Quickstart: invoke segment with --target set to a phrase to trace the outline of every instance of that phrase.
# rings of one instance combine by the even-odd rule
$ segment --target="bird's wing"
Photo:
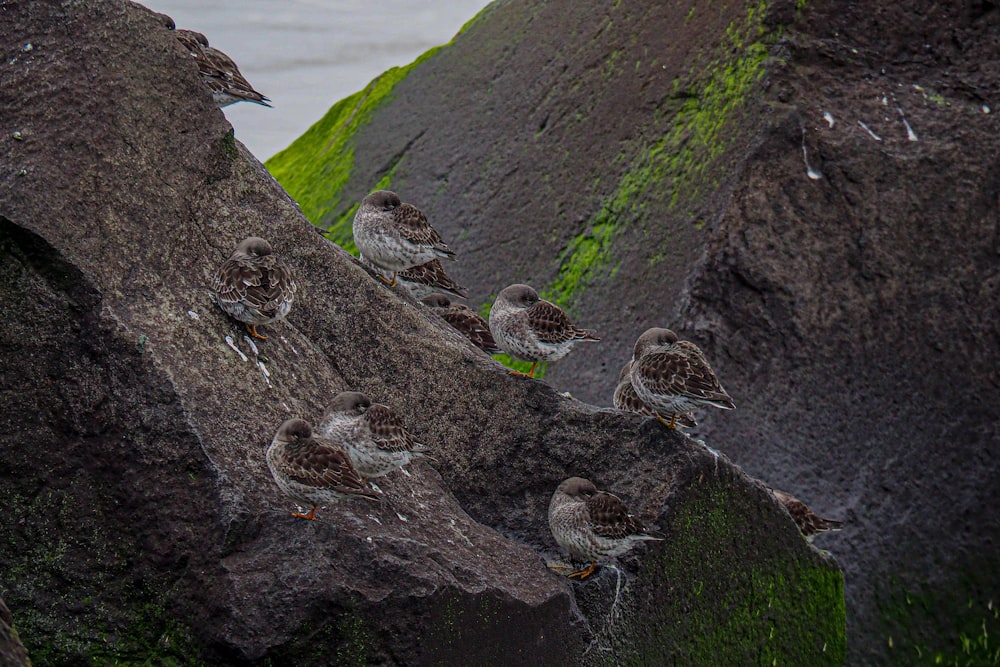
[[[392,210],[392,215],[402,237],[415,245],[433,247],[450,253],[440,234],[431,226],[426,217],[420,210],[409,204],[404,203]]]
[[[285,461],[285,471],[292,480],[318,488],[329,488],[345,493],[365,495],[374,495],[370,488],[365,484],[354,468],[348,455],[341,449],[318,438],[313,439],[290,446]]]
[[[689,343],[690,348],[679,344],[658,348],[642,356],[635,364],[633,371],[641,376],[644,385],[653,392],[659,394],[691,397],[716,402],[731,403],[731,399],[721,386],[717,378],[700,351]]]
[[[380,404],[372,404],[364,414],[364,419],[367,423],[371,433],[372,439],[378,448],[384,451],[397,452],[412,451],[419,447],[412,437],[406,430],[401,420],[387,406]]]
[[[645,530],[642,526],[629,512],[624,502],[615,495],[604,492],[598,492],[586,501],[592,530],[598,535],[609,538],[621,539],[630,535],[644,534]]]
[[[398,277],[403,280],[433,287],[465,298],[468,294],[465,287],[458,285],[445,271],[440,261],[436,259],[421,265],[399,272]]]
[[[540,342],[552,344],[556,344],[579,338],[583,338],[586,332],[574,326],[561,308],[545,300],[539,300],[526,310],[529,325]]]
[[[448,309],[441,311],[442,318],[467,338],[477,347],[491,354],[500,352],[485,319],[470,308],[462,304],[452,304]]]

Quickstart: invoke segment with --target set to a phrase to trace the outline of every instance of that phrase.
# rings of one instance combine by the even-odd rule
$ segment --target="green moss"
[[[230,130],[223,139],[223,149],[226,155],[230,160],[234,160],[238,156],[238,152],[234,135],[234,131]]]
[[[664,583],[663,603],[652,602],[642,613],[662,616],[660,621],[645,619],[653,633],[629,649],[625,664],[747,665],[842,665],[846,658],[846,612],[842,574],[835,566],[804,550],[782,550],[774,545],[755,545],[743,522],[745,498],[738,498],[725,487],[706,480],[682,501],[670,532],[670,539],[658,558],[645,560],[646,576]]]
[[[480,22],[480,20],[490,13],[491,13],[493,8],[492,5],[488,5],[481,10],[471,19],[466,22],[459,30],[450,43],[453,43],[458,36],[463,34],[469,30],[474,25]]]
[[[606,198],[589,225],[589,230],[570,241],[561,255],[558,278],[545,293],[555,303],[569,309],[589,284],[613,274],[617,267],[609,267],[614,240],[624,227],[646,219],[645,203],[651,196],[667,200],[672,208],[701,199],[707,190],[716,188],[719,180],[713,175],[723,154],[732,144],[735,132],[726,130],[744,107],[747,95],[763,75],[765,57],[781,30],[766,31],[762,21],[768,2],[763,0],[748,8],[744,19],[730,23],[718,56],[689,73],[690,84],[683,89],[679,80],[675,80],[675,96],[684,102],[660,120],[668,129],[658,140],[641,150],[631,161],[614,194]]]
[[[300,628],[298,633],[285,644],[277,648],[271,653],[270,662],[282,665],[319,665],[358,666],[376,663],[374,656],[378,653],[378,645],[368,622],[362,613],[353,607],[347,609],[331,612],[325,617],[329,620],[322,624],[308,623]]]
[[[930,587],[924,583],[903,583],[898,577],[891,577],[878,598],[878,604],[886,630],[885,645],[894,664],[960,667],[1000,665],[1000,608],[991,580],[1000,565],[994,557],[991,561],[958,568],[966,574],[955,576],[953,580]]]
[[[337,650],[337,665],[362,665],[369,664],[368,655],[370,649],[373,644],[373,639],[364,621],[360,616],[353,614],[343,614],[339,619],[337,631],[341,639],[341,643]]]
[[[0,544],[0,558],[6,565],[4,599],[15,612],[20,635],[35,664],[62,664],[86,658],[91,665],[198,665],[198,653],[186,627],[170,616],[163,607],[164,587],[152,582],[136,583],[128,579],[128,563],[136,548],[125,532],[106,533],[102,517],[115,513],[115,508],[90,506],[83,511],[71,489],[47,489],[32,498],[8,489],[0,489],[0,504],[13,515],[31,518],[22,534],[9,534]],[[85,483],[79,478],[71,484]]]

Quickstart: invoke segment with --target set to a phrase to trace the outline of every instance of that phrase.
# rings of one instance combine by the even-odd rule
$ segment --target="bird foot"
[[[397,283],[397,272],[393,272],[391,280],[387,279],[381,274],[377,274],[377,277],[381,282],[389,287],[395,287]]]
[[[573,578],[581,580],[585,579],[592,575],[596,568],[596,563],[592,562],[588,567],[577,571],[568,575],[567,574],[568,578],[574,579]]]
[[[315,513],[315,507],[313,507],[308,514],[299,513],[295,512],[291,513],[292,517],[315,521],[316,520]]]
[[[672,430],[676,430],[676,414],[672,415],[670,421],[665,420],[663,417],[658,414],[656,416],[657,421],[658,421],[669,429]]]
[[[251,324],[245,324],[245,328],[252,338],[266,341],[267,337],[261,334],[256,331],[255,325]]]

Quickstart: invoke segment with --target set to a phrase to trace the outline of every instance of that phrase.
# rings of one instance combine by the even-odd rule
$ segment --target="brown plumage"
[[[535,290],[528,285],[514,284],[501,291],[491,308],[489,324],[494,340],[503,351],[518,359],[534,362],[527,376],[532,377],[537,363],[541,361],[554,362],[564,357],[576,343],[583,341],[594,342],[601,340],[591,331],[575,326],[558,306],[540,298]],[[525,375],[512,370],[513,375]]]
[[[455,253],[448,248],[437,231],[429,223],[426,216],[415,206],[402,202],[396,193],[385,190],[378,190],[366,196],[359,207],[353,222],[353,233],[355,244],[363,256],[378,268],[392,273],[391,280],[385,282],[391,286],[395,286],[398,272],[418,266],[439,258],[454,259]]]
[[[632,363],[630,359],[622,368],[613,396],[613,404],[616,409],[637,414],[643,416],[655,418],[662,423],[666,423],[665,419],[640,400],[631,383],[630,374]],[[676,415],[668,416],[674,419],[676,426],[685,427],[695,427],[697,423],[693,413],[681,413]]]
[[[432,247],[450,258],[454,256],[453,252],[447,247],[438,231],[431,226],[425,214],[413,205],[406,203],[400,203],[393,212],[393,217],[402,238],[415,245]]]
[[[422,298],[434,293],[443,292],[466,299],[468,295],[466,288],[460,285],[446,273],[442,264],[439,260],[435,259],[429,262],[398,272],[397,278],[411,293],[416,298]]]
[[[371,499],[377,498],[376,494],[365,484],[355,469],[347,452],[329,440],[314,435],[310,425],[302,419],[289,419],[282,424],[267,450],[267,463],[277,484],[282,491],[297,501],[312,506],[308,514],[292,513],[296,517],[314,520],[317,506],[347,498],[359,497]]]
[[[476,312],[463,304],[452,303],[445,294],[435,293],[423,298],[422,302],[429,307],[437,314],[478,348],[489,354],[502,352],[496,344],[490,331],[488,323]]]
[[[235,62],[223,52],[210,46],[206,37],[201,33],[189,30],[181,29],[175,31],[175,35],[195,62],[203,81],[212,92],[213,99],[220,108],[237,102],[246,101],[270,107],[269,99],[255,90],[240,72]]]
[[[820,517],[804,503],[792,495],[782,491],[772,489],[773,494],[789,513],[802,535],[810,542],[817,535],[824,532],[840,530],[845,521]]]
[[[635,344],[630,375],[631,383],[639,399],[658,414],[658,419],[662,419],[661,415],[675,415],[706,406],[728,409],[736,408],[734,402],[722,387],[703,354],[697,346],[687,341],[680,341],[675,333],[669,329],[653,328],[643,333]],[[673,429],[677,420],[673,418],[667,425]]]
[[[401,419],[387,406],[371,402],[367,396],[360,392],[341,392],[333,400],[325,411],[318,431],[336,444],[345,448],[358,472],[366,478],[380,477],[418,458],[425,456],[428,448],[415,440],[405,427]]]
[[[554,538],[573,558],[590,562],[589,567],[572,573],[569,577],[584,579],[592,574],[599,560],[615,557],[629,551],[638,541],[659,540],[664,539],[655,531],[645,528],[629,511],[624,502],[615,495],[597,490],[596,486],[588,480],[576,476],[562,482],[553,494],[548,511],[548,522]]]
[[[285,316],[290,310],[297,287],[289,268],[273,251],[271,246],[264,238],[250,237],[241,242],[214,276],[211,287],[218,304],[226,314],[244,323],[248,331],[254,338],[267,339],[256,332],[256,325],[268,323]]]

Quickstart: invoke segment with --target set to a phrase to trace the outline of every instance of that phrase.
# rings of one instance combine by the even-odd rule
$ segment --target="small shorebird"
[[[243,240],[215,274],[211,287],[219,306],[226,314],[243,323],[251,336],[263,340],[267,338],[256,331],[256,325],[265,324],[286,316],[290,310],[296,290],[296,285],[288,265],[274,253],[270,243],[260,237],[250,237]]]
[[[402,203],[397,193],[385,190],[379,190],[369,194],[362,200],[353,222],[353,233],[355,244],[364,258],[380,269],[391,272],[391,280],[380,279],[391,287],[396,285],[398,273],[440,258],[454,259],[455,253],[449,249],[439,234],[429,223],[425,215],[413,205]]]
[[[570,573],[569,578],[585,579],[594,572],[598,561],[618,556],[626,552],[639,542],[662,540],[662,536],[644,526],[631,514],[623,501],[613,494],[599,491],[591,481],[577,477],[571,477],[560,484],[551,498],[548,513],[548,522],[554,538],[573,558],[589,562],[589,567]]]
[[[566,356],[575,344],[582,341],[595,342],[601,340],[591,331],[577,327],[569,319],[561,308],[547,301],[540,299],[536,291],[528,285],[514,283],[500,292],[490,311],[489,326],[495,342],[505,352],[518,359],[533,362],[528,374],[515,371],[508,371],[513,375],[532,377],[539,361],[554,362]]]
[[[672,429],[676,427],[677,415],[705,406],[734,410],[735,405],[731,398],[722,387],[700,349],[691,342],[679,340],[678,336],[670,329],[652,328],[642,334],[635,343],[630,374],[631,383],[639,399],[656,413],[656,418]],[[672,415],[668,423],[662,415]]]

